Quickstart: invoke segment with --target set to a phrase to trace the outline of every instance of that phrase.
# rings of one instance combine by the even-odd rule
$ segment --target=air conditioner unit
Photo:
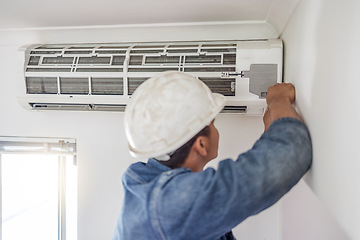
[[[212,91],[225,95],[227,99],[226,106],[223,111],[255,115],[262,115],[266,106],[265,99],[268,87],[282,81],[282,40],[265,40],[261,41],[179,42],[131,43],[91,44],[37,45],[33,45],[25,49],[25,75],[26,93],[18,99],[26,109],[34,110],[123,111],[135,89],[148,78],[160,72],[173,70],[186,72],[202,80]]]

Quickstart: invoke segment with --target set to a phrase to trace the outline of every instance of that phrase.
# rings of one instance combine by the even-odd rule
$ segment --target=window
[[[77,211],[76,205],[77,201],[77,177],[75,151],[75,141],[70,139],[19,138],[0,137],[0,158],[1,190],[0,201],[1,205],[1,240],[35,239],[40,240],[72,240],[76,239],[77,233],[77,219],[76,215]]]

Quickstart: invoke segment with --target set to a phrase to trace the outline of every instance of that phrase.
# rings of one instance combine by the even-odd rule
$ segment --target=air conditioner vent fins
[[[161,45],[155,45],[147,43],[142,43],[130,45],[112,44],[74,45],[47,45],[35,47],[29,51],[25,72],[27,92],[29,94],[86,95],[131,95],[138,85],[148,78],[157,73],[170,70],[187,72],[203,80],[215,92],[221,93],[227,96],[235,96],[235,79],[221,79],[221,72],[236,72],[236,44],[224,42],[218,44],[190,43],[169,43]]]
[[[231,113],[240,113],[248,115],[263,115],[266,108],[266,96],[268,87],[282,81],[282,40],[240,41],[233,40],[229,41],[167,42],[137,43],[53,44],[27,46],[25,50],[25,64],[24,69],[25,85],[24,96],[18,96],[19,101],[26,109],[37,110],[109,111],[123,111],[137,88],[141,84],[147,79],[161,72],[173,70],[187,73],[203,81],[213,92],[222,94],[226,96],[226,105],[222,112]]]

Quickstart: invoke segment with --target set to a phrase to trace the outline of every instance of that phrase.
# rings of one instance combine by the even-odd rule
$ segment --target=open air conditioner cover
[[[110,111],[123,111],[129,99],[136,88],[148,78],[160,72],[171,70],[182,71],[199,78],[214,92],[220,93],[226,96],[227,102],[224,112],[238,112],[259,115],[263,114],[266,104],[265,99],[267,88],[277,82],[281,82],[282,74],[282,42],[278,40],[262,41],[232,41],[210,42],[168,42],[146,43],[79,44],[49,45],[32,45],[25,50],[25,77],[26,91],[25,95],[19,98],[24,107],[34,110],[87,110]]]

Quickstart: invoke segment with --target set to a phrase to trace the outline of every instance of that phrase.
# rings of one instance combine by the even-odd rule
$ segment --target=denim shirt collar
[[[148,165],[154,168],[160,170],[158,171],[164,172],[172,170],[171,168],[167,166],[152,158],[148,159],[147,165]]]
[[[159,171],[160,172],[166,172],[171,175],[174,175],[183,172],[190,172],[192,171],[188,168],[182,167],[173,169],[167,166],[152,158],[148,159],[147,165]]]

